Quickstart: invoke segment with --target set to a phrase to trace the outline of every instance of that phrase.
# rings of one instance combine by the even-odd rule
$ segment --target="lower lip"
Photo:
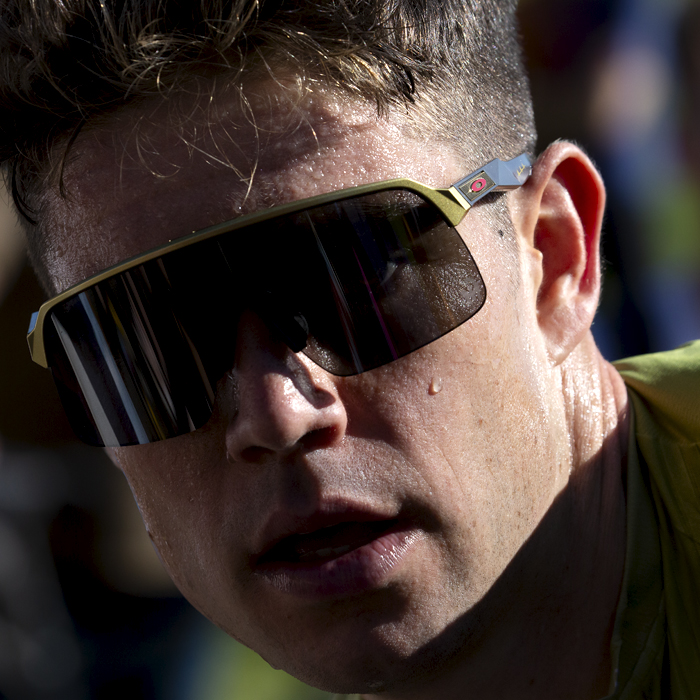
[[[338,557],[319,564],[293,563],[267,563],[257,568],[256,573],[281,592],[305,598],[323,598],[342,597],[362,593],[381,585],[391,573],[396,571],[406,557],[419,536],[415,530],[393,530],[362,546]]]

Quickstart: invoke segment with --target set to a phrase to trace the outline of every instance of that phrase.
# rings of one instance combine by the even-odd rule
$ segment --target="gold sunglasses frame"
[[[32,315],[27,340],[32,360],[43,368],[48,368],[44,339],[44,323],[55,306],[101,282],[171,252],[179,250],[208,239],[268,220],[360,196],[391,190],[404,190],[420,195],[435,206],[452,226],[456,227],[476,203],[492,192],[512,190],[523,185],[530,175],[532,169],[529,158],[524,154],[506,162],[495,159],[447,188],[434,188],[410,179],[398,178],[344,189],[280,205],[208,227],[161,245],[146,252],[129,258],[102,271],[73,286],[47,301]]]

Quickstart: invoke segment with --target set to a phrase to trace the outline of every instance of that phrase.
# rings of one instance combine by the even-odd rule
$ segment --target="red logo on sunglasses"
[[[460,190],[471,204],[477,201],[493,189],[496,185],[492,178],[483,170],[472,175],[471,179],[467,179],[463,184],[459,185]]]

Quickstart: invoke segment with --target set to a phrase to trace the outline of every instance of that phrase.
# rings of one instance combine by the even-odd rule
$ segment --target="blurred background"
[[[700,99],[700,7],[692,0],[521,0],[521,20],[527,58],[531,74],[540,150],[557,137],[575,140],[589,152],[603,174],[609,195],[602,247],[605,266],[603,297],[593,330],[603,354],[610,360],[643,352],[669,349],[700,336],[700,121],[696,117]]]
[[[99,451],[77,445],[62,414],[49,374],[30,363],[25,338],[29,317],[44,298],[25,262],[21,239],[6,200],[0,194],[0,331],[0,700],[140,700],[312,700],[327,697],[275,670],[209,624],[179,596],[160,566],[123,478]],[[590,153],[602,172],[610,193],[603,242],[605,266],[603,298],[593,331],[607,359],[673,347],[700,336],[700,119],[695,118],[700,106],[700,7],[689,0],[521,0],[521,22],[542,148],[557,138],[575,139]]]

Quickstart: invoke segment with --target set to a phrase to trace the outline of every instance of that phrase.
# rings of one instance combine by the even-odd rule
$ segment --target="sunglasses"
[[[82,441],[99,446],[123,446],[169,439],[198,429],[212,416],[217,384],[234,365],[238,322],[244,309],[256,313],[275,337],[296,353],[301,352],[326,371],[339,377],[359,374],[401,358],[452,331],[479,311],[487,298],[483,278],[456,227],[473,205],[491,192],[519,188],[532,172],[528,157],[522,155],[506,163],[496,159],[450,187],[438,190],[404,178],[355,187],[278,206],[198,231],[116,265],[76,285],[42,305],[32,318],[27,339],[34,362],[50,368],[72,427]]]

